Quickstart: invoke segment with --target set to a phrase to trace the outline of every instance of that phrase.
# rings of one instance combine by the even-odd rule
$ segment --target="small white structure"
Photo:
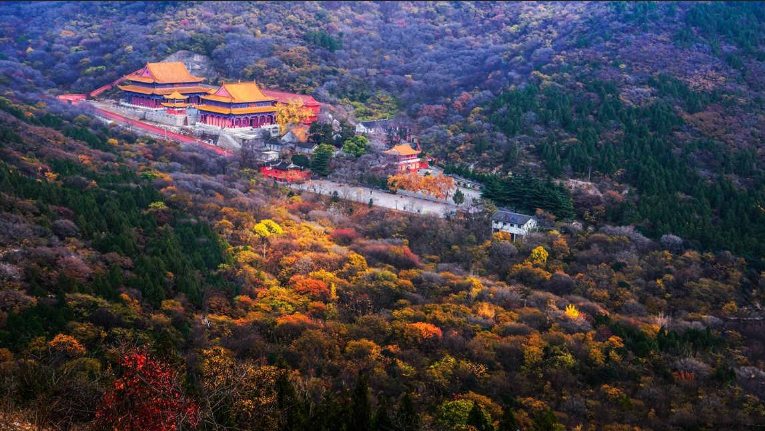
[[[318,144],[313,143],[309,142],[303,143],[295,143],[294,147],[297,154],[301,154],[309,156],[313,154],[318,147]]]
[[[355,130],[356,134],[368,134],[372,133],[374,125],[372,122],[361,122],[356,125]]]
[[[358,123],[355,127],[356,134],[371,135],[376,135],[380,137],[387,135],[393,138],[396,142],[400,142],[401,140],[408,141],[412,141],[412,128],[410,124],[394,120],[384,119],[382,120],[366,121]]]
[[[492,232],[505,232],[511,234],[511,240],[515,240],[519,237],[524,236],[533,230],[537,228],[537,222],[534,217],[513,212],[506,209],[500,208],[492,217]]]
[[[272,150],[261,150],[256,153],[257,160],[263,162],[268,162],[277,161],[279,158],[279,152]]]
[[[277,124],[273,124],[271,125],[264,125],[259,128],[265,130],[269,133],[271,137],[278,137],[279,135],[280,129],[278,125]]]
[[[292,145],[281,141],[276,139],[271,139],[266,141],[263,147],[267,150],[279,152],[288,149],[292,147]]]

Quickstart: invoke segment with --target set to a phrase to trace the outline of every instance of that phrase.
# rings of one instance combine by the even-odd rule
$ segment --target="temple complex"
[[[200,97],[210,93],[210,88],[200,84],[205,78],[192,76],[182,62],[168,62],[164,63],[147,63],[145,67],[125,77],[123,84],[118,86],[124,93],[126,104],[153,109],[163,109],[163,103],[167,103],[166,96],[175,93],[188,97],[189,103],[196,104],[200,102]]]
[[[276,124],[277,105],[281,104],[298,103],[312,114],[301,122],[307,127],[316,121],[323,105],[310,96],[272,90],[261,90],[254,81],[223,84],[217,88],[202,84],[204,78],[192,76],[183,62],[162,62],[160,63],[148,63],[142,68],[111,83],[123,91],[124,99],[119,103],[125,107],[157,112],[150,114],[153,121],[176,125],[192,125],[199,124],[227,129],[259,128]]]
[[[255,128],[276,123],[276,99],[263,94],[255,82],[226,83],[210,95],[201,96],[201,104],[197,107],[200,112],[199,121],[205,124],[226,128],[232,128],[251,127]]]
[[[408,144],[394,145],[391,149],[383,152],[392,160],[390,164],[394,165],[396,171],[401,172],[415,171],[428,168],[428,161],[420,159],[421,150],[417,144],[417,150]]]

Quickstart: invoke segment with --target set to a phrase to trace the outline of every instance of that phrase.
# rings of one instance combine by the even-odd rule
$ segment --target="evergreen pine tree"
[[[532,424],[531,431],[558,431],[563,429],[558,422],[557,418],[553,412],[553,411],[548,409],[545,413],[535,416]]]
[[[280,431],[293,431],[304,430],[307,425],[307,420],[303,404],[299,398],[295,389],[289,379],[289,374],[287,370],[283,370],[279,375],[275,383],[275,389],[277,396],[277,404],[281,413],[280,422]]]
[[[420,429],[420,419],[409,393],[406,393],[402,399],[396,415],[397,425],[397,429],[401,431],[416,431]]]
[[[339,401],[337,397],[327,394],[318,404],[311,415],[307,425],[303,429],[311,431],[347,431],[348,414],[347,409],[342,407],[341,402],[346,402],[345,398]]]
[[[359,373],[355,386],[353,390],[350,405],[350,412],[348,426],[348,431],[368,431],[371,427],[371,408],[369,400],[369,390],[366,377]]]
[[[375,413],[374,420],[374,430],[379,431],[390,431],[394,429],[394,427],[390,417],[388,413],[388,400],[384,396],[380,402]]]
[[[519,427],[514,414],[512,410],[509,406],[505,406],[502,417],[498,425],[497,431],[518,431]]]
[[[457,189],[454,194],[452,198],[455,204],[460,205],[465,202],[465,196],[463,192],[459,189]]]
[[[474,427],[478,431],[494,431],[494,428],[492,424],[489,416],[483,410],[478,403],[474,402],[472,407],[468,415],[466,425]]]
[[[334,151],[334,146],[327,144],[322,144],[314,151],[313,158],[311,165],[311,169],[316,173],[321,176],[325,176],[329,174],[329,165],[333,155]]]

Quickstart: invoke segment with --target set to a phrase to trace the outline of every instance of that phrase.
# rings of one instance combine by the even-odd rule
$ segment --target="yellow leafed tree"
[[[538,246],[532,250],[531,254],[527,260],[532,263],[541,265],[545,265],[549,254],[542,246]]]
[[[565,313],[569,318],[573,319],[577,319],[581,317],[581,314],[574,304],[570,304],[565,308]]]
[[[312,113],[309,109],[304,107],[302,100],[298,99],[288,100],[288,103],[278,103],[276,107],[277,111],[276,121],[280,128],[281,135],[286,133],[290,125],[296,125],[311,117]]]
[[[263,258],[265,259],[266,255],[266,251],[268,242],[268,238],[274,235],[280,235],[283,233],[283,229],[274,221],[269,219],[265,219],[260,222],[253,227],[253,230],[256,236],[260,238],[262,242],[263,252]]]

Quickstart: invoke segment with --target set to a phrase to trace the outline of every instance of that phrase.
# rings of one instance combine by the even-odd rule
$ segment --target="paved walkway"
[[[147,123],[121,115],[96,106],[91,105],[94,110],[100,115],[114,121],[140,129],[158,137],[170,139],[187,144],[192,144],[200,146],[210,150],[221,156],[229,156],[233,154],[232,152],[199,140],[195,138],[176,133]]]
[[[371,198],[373,205],[386,208],[419,214],[434,214],[442,217],[456,210],[457,206],[452,203],[433,202],[418,198],[388,193],[380,190],[364,187],[347,185],[327,180],[320,180],[314,179],[301,184],[289,184],[290,187],[324,195],[332,195],[334,191],[337,191],[339,198],[367,204]]]

